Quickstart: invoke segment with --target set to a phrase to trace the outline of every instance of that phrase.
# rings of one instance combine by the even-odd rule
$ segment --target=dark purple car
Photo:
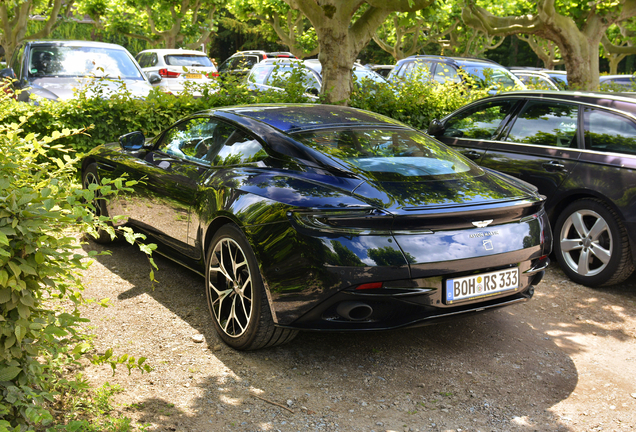
[[[452,146],[479,164],[517,177],[535,185],[548,199],[546,206],[553,230],[555,242],[554,253],[564,272],[574,281],[590,286],[604,286],[622,282],[633,273],[636,249],[636,100],[633,95],[618,94],[544,91],[507,93],[483,99],[468,105],[439,121],[433,121],[427,132],[443,142]]]

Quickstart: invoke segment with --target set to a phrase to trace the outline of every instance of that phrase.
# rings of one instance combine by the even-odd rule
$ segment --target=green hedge
[[[86,129],[85,133],[64,138],[61,142],[82,153],[104,143],[116,141],[119,136],[130,131],[141,130],[148,136],[154,136],[179,119],[194,112],[217,107],[243,104],[313,102],[312,98],[304,94],[302,83],[289,83],[284,91],[272,91],[257,93],[248,91],[245,85],[228,79],[222,86],[193,87],[187,92],[178,96],[163,93],[155,89],[146,100],[135,99],[124,89],[108,98],[90,97],[85,93],[72,100],[55,102],[39,99],[37,105],[6,101],[0,105],[0,124],[18,122],[21,116],[30,116],[28,123],[24,125],[25,132],[45,136],[64,129]],[[351,106],[373,111],[396,119],[419,129],[426,129],[432,119],[441,117],[469,102],[487,95],[484,91],[467,91],[454,85],[423,84],[419,82],[404,83],[398,86],[379,86],[373,82],[365,81],[355,85],[350,102]],[[96,80],[92,88],[94,93],[100,94],[101,82]]]

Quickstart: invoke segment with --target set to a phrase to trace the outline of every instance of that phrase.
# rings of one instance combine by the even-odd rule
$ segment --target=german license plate
[[[187,79],[200,79],[202,78],[202,74],[192,73],[189,73],[185,74],[185,76]]]
[[[446,303],[451,304],[458,301],[473,300],[488,297],[509,290],[515,290],[519,288],[519,272],[518,268],[510,268],[504,270],[468,276],[459,278],[447,279],[446,284]]]

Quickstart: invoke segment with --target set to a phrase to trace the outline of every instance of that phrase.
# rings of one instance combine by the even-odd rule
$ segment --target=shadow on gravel
[[[527,303],[427,327],[389,332],[352,334],[304,332],[287,345],[257,352],[236,352],[221,344],[210,322],[201,277],[157,255],[159,284],[153,290],[143,263],[146,258],[131,245],[118,244],[109,247],[113,255],[96,257],[100,263],[135,286],[119,294],[118,300],[125,301],[145,293],[206,337],[212,356],[228,369],[228,373],[196,377],[193,385],[201,393],[187,413],[169,405],[170,396],[147,399],[137,407],[141,422],[159,425],[157,430],[218,430],[219,425],[232,430],[363,430],[495,430],[499,431],[572,430],[568,418],[555,416],[549,409],[570,396],[577,384],[578,373],[570,355],[584,347],[578,345],[575,337],[578,332],[622,339],[631,337],[622,330],[604,331],[604,324],[620,322],[623,314],[635,312],[615,305],[634,300],[634,277],[622,286],[599,291],[572,284],[556,268],[541,284],[534,299]],[[102,250],[101,246],[89,243],[87,249]],[[274,404],[289,405],[294,413]]]

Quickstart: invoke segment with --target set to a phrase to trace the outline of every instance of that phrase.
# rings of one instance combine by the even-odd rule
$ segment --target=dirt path
[[[169,261],[157,257],[159,284],[153,291],[147,277],[150,268],[143,255],[128,245],[113,245],[111,256],[99,257],[85,277],[87,298],[111,298],[112,307],[89,306],[85,315],[92,320],[100,352],[112,346],[117,352],[146,357],[155,370],[149,374],[119,372],[113,377],[109,367],[89,367],[84,373],[95,385],[119,383],[126,390],[114,398],[122,415],[150,425],[147,430],[158,431],[552,431],[631,431],[636,429],[636,276],[617,287],[597,291],[572,283],[553,265],[530,302],[429,327],[381,333],[301,333],[292,343],[273,349],[243,353],[225,347],[215,335],[207,310],[202,279]],[[85,249],[103,250],[91,242]],[[204,341],[198,344],[197,335],[203,335]]]

